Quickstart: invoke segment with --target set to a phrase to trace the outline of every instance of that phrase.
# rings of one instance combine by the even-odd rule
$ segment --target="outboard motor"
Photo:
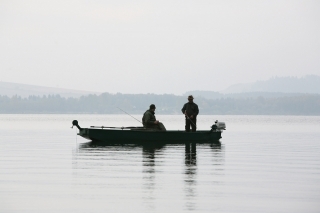
[[[221,131],[226,130],[226,124],[223,122],[218,122],[218,120],[217,120],[214,122],[216,123],[211,126],[211,131],[217,132],[215,131],[223,132]]]

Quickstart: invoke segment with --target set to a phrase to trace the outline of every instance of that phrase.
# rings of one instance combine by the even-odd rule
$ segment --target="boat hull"
[[[199,131],[195,132],[175,131],[152,131],[130,130],[123,130],[103,129],[81,128],[78,135],[79,135],[94,142],[102,142],[106,144],[132,144],[155,143],[159,144],[161,143],[172,144],[176,144],[190,142],[206,143],[211,142],[217,142],[221,137],[221,131]]]

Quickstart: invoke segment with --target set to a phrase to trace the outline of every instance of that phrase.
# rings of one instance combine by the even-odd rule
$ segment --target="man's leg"
[[[191,124],[192,128],[192,132],[196,132],[196,119],[192,119],[192,123]]]
[[[190,124],[191,124],[189,119],[186,119],[185,125],[186,123],[185,128],[186,132],[190,132]]]
[[[164,125],[162,125],[164,124],[160,122],[159,121],[158,126],[161,131],[166,131],[166,129]]]

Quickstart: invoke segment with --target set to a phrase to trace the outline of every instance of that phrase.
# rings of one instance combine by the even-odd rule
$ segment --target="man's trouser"
[[[163,131],[166,131],[166,129],[164,125],[160,122],[157,124],[149,125],[147,128],[155,129]]]
[[[159,122],[158,124],[158,128],[163,131],[166,131],[166,129],[164,125],[162,124],[164,123]]]
[[[196,118],[191,118],[193,119],[186,118],[186,123],[185,128],[186,132],[190,132],[190,125],[192,128],[192,132],[196,132]]]

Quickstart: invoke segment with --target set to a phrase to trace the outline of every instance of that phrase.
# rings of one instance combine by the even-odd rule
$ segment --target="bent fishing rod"
[[[141,123],[143,123],[137,119],[123,110],[118,107],[117,108],[131,117]]]

